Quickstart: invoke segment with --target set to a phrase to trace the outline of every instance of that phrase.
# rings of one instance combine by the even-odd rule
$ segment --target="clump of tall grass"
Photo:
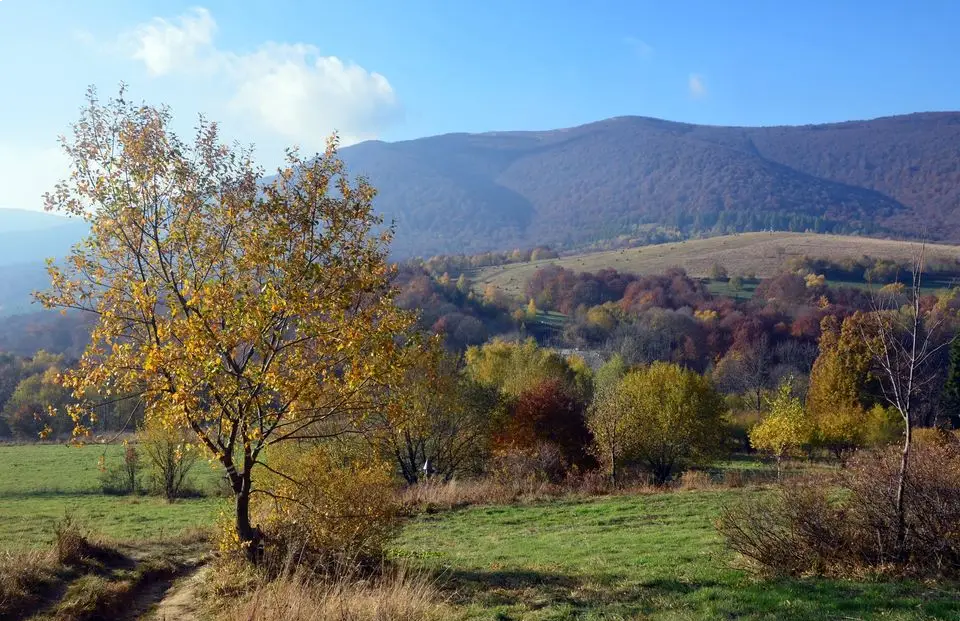
[[[31,610],[41,601],[45,592],[50,590],[60,581],[59,574],[61,567],[52,551],[48,550],[33,550],[20,552],[0,551],[0,619],[17,618]]]
[[[344,565],[332,573],[328,571],[319,573],[291,562],[284,571],[275,577],[231,564],[221,565],[210,580],[214,586],[214,601],[225,603],[217,618],[227,621],[379,621],[395,620],[428,621],[450,618],[451,610],[428,575],[412,573],[403,567],[386,567],[374,573],[360,573]]]

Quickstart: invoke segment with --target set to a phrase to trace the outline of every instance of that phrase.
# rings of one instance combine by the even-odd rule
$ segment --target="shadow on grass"
[[[561,613],[567,618],[649,615],[669,610],[689,615],[693,618],[785,619],[800,620],[890,618],[901,619],[960,619],[960,584],[925,585],[913,582],[855,582],[820,579],[796,579],[754,580],[747,578],[734,578],[728,581],[663,578],[635,582],[616,574],[579,577],[560,573],[522,569],[501,569],[488,571],[448,570],[438,575],[438,583],[456,604],[496,610],[498,619],[521,619],[526,612],[545,609]]]
[[[478,605],[484,608],[519,608],[530,610],[556,608],[564,610],[566,614],[577,616],[591,612],[598,613],[651,612],[657,608],[657,602],[680,599],[699,589],[717,586],[715,582],[686,583],[678,580],[662,579],[630,584],[622,576],[610,575],[589,579],[551,572],[520,569],[504,569],[488,571],[449,570],[438,575],[439,586],[451,594],[451,600],[460,605]],[[502,613],[499,618],[504,619],[513,618]]]

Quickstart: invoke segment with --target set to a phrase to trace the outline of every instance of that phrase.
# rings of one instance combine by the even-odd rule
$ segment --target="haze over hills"
[[[47,286],[49,282],[44,262],[48,257],[61,257],[86,233],[87,225],[80,221],[44,212],[15,209],[0,209],[0,316],[40,309],[32,303],[31,292]]]
[[[87,230],[87,224],[81,221],[43,212],[15,209],[0,209],[0,266],[4,265],[42,262],[49,257],[62,257],[71,245],[77,242]]]
[[[399,256],[482,251],[547,244],[570,247],[633,232],[650,223],[676,227],[685,232],[730,232],[766,229],[870,234],[881,236],[922,236],[941,241],[960,241],[960,113],[934,112],[832,124],[789,127],[733,127],[701,126],[642,117],[618,117],[578,127],[551,131],[450,134],[394,143],[368,142],[342,149],[351,173],[366,175],[380,192],[375,206],[398,227],[393,251]]]

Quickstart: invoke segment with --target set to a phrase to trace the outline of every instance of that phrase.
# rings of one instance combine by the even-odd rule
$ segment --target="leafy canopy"
[[[200,119],[194,142],[185,142],[170,130],[171,116],[168,109],[130,103],[121,95],[102,104],[91,89],[79,122],[63,145],[71,163],[70,177],[46,197],[47,208],[86,219],[91,232],[62,265],[49,264],[53,288],[39,297],[46,306],[89,311],[99,319],[78,366],[63,373],[62,381],[81,400],[90,388],[104,389],[107,394],[137,394],[145,402],[147,419],[171,428],[188,427],[226,470],[236,497],[239,538],[253,540],[247,514],[254,466],[261,466],[264,448],[281,442],[329,437],[353,427],[371,408],[373,399],[395,371],[396,337],[410,326],[410,316],[395,309],[386,254],[391,232],[375,232],[381,223],[370,205],[376,191],[363,180],[351,183],[338,156],[335,136],[324,153],[308,160],[289,150],[286,166],[268,183],[247,150],[221,144],[216,125]],[[70,408],[78,435],[86,432],[92,417],[89,401]]]
[[[722,450],[726,424],[726,409],[722,397],[705,377],[672,363],[656,362],[627,373],[612,397],[604,401],[603,408],[611,408],[613,412],[605,416],[619,416],[623,421],[615,432],[623,438],[622,454],[625,463],[637,463],[645,465],[653,475],[657,483],[666,482],[675,471],[689,466],[708,462]]]
[[[793,395],[790,381],[784,381],[780,385],[775,395],[769,402],[770,412],[749,432],[750,444],[758,450],[767,451],[776,457],[778,461],[800,448],[804,444],[809,441],[812,431],[812,425],[800,399]]]

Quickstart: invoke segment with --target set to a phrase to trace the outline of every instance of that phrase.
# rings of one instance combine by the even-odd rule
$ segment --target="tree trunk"
[[[897,521],[896,528],[896,552],[899,560],[903,560],[903,553],[905,548],[906,532],[905,509],[905,503],[904,498],[907,474],[911,440],[911,421],[907,417],[906,422],[904,444],[902,448],[896,499],[896,517]]]
[[[615,449],[611,447],[610,453],[611,467],[611,482],[614,487],[616,487],[617,481],[617,472],[616,457],[616,453]]]
[[[242,472],[238,472],[228,456],[221,459],[227,468],[228,474],[235,497],[235,504],[236,534],[247,559],[254,564],[258,564],[262,557],[262,534],[259,528],[253,526],[250,519],[250,500],[252,488],[252,473],[253,459],[245,455]]]
[[[777,454],[776,458],[777,478],[778,483],[781,479],[781,470],[782,458],[782,454]]]

